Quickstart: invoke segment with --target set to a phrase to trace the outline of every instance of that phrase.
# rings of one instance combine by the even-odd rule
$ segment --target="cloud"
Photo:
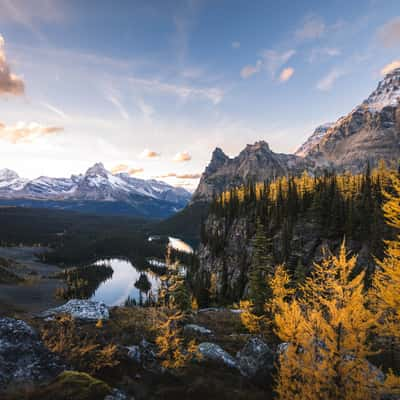
[[[378,37],[384,46],[388,48],[393,47],[400,46],[400,17],[396,17],[388,22],[384,25],[378,30]]]
[[[192,159],[191,155],[187,152],[179,152],[174,156],[173,161],[178,162],[187,162],[191,160]]]
[[[244,79],[246,79],[250,77],[256,73],[260,72],[262,64],[262,60],[258,60],[255,66],[249,65],[244,66],[240,72],[241,77]]]
[[[338,79],[344,75],[345,75],[345,71],[338,69],[332,69],[330,72],[317,83],[317,89],[323,91],[327,91],[331,89],[336,81]]]
[[[111,169],[112,174],[117,174],[122,172],[126,172],[129,168],[128,165],[124,164],[119,164],[117,165]]]
[[[107,96],[107,100],[111,102],[115,107],[118,111],[123,119],[128,120],[129,120],[129,115],[127,111],[121,102],[115,96],[110,94],[110,95]]]
[[[152,159],[157,158],[160,156],[160,153],[158,153],[155,151],[147,149],[144,149],[142,153],[140,154],[140,158],[148,159]]]
[[[239,41],[233,41],[231,44],[232,48],[236,49],[240,48],[241,44]]]
[[[341,55],[341,50],[337,48],[331,48],[327,47],[325,48],[315,48],[311,50],[311,53],[308,61],[311,63],[315,62],[316,60],[323,59],[327,57],[335,57]]]
[[[386,65],[381,69],[381,73],[383,76],[391,72],[395,69],[400,68],[400,60],[394,60],[394,61]]]
[[[134,175],[139,174],[144,172],[144,169],[142,168],[132,168],[128,170],[128,174],[130,175]]]
[[[0,95],[4,94],[21,95],[25,92],[25,86],[23,80],[19,77],[14,74],[10,71],[10,67],[7,60],[4,49],[5,42],[3,36],[0,35]]]
[[[321,37],[324,33],[326,29],[326,25],[321,17],[316,15],[310,15],[305,18],[301,27],[295,33],[295,37],[299,40],[304,40],[315,39]]]
[[[174,177],[178,179],[187,179],[191,180],[198,179],[202,176],[201,175],[200,173],[190,174],[181,174],[173,173],[170,173],[156,177],[158,179],[163,179],[167,178]]]
[[[289,80],[293,75],[295,70],[291,67],[290,67],[283,69],[281,73],[279,78],[280,82],[285,82]]]
[[[62,110],[55,106],[45,102],[41,102],[42,106],[46,108],[56,114],[63,118],[67,118],[67,116]]]
[[[200,88],[187,85],[177,85],[160,81],[155,79],[130,78],[129,81],[135,86],[141,87],[142,89],[153,92],[165,93],[170,95],[174,95],[180,97],[184,99],[193,98],[201,98],[206,99],[210,101],[215,104],[217,104],[221,102],[224,96],[224,92],[222,89],[213,87]]]
[[[14,144],[21,142],[30,142],[36,139],[44,136],[53,135],[58,133],[64,130],[64,127],[54,126],[44,126],[38,123],[34,122],[28,123],[23,122],[19,122],[13,126],[8,126],[3,123],[0,123],[0,139],[5,140]]]
[[[292,49],[286,51],[280,52],[273,50],[266,50],[262,51],[261,55],[263,59],[263,63],[266,69],[274,79],[277,71],[291,59],[296,53],[296,51]]]

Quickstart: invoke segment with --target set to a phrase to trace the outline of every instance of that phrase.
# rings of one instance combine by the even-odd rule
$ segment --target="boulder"
[[[184,332],[188,333],[192,333],[202,335],[208,336],[213,334],[211,330],[202,326],[194,324],[188,324],[184,326]]]
[[[157,357],[157,346],[149,342],[144,339],[143,338],[139,345],[134,345],[126,347],[128,351],[127,356],[137,364],[141,366],[146,371],[155,373],[159,374],[164,372],[164,368],[160,364]]]
[[[51,380],[63,370],[64,366],[56,355],[50,352],[44,345],[32,327],[23,321],[10,318],[0,318],[0,389],[22,384],[26,385],[45,382]]]
[[[237,368],[237,363],[235,359],[218,345],[214,343],[208,342],[204,342],[199,344],[198,349],[199,353],[201,354],[204,359],[213,361],[221,363],[231,368]]]
[[[109,320],[109,311],[107,306],[103,302],[99,302],[88,300],[73,299],[62,305],[55,308],[50,309],[42,313],[41,316],[45,318],[52,318],[57,315],[62,314],[68,314],[74,318],[84,320],[94,321],[103,320]]]
[[[252,337],[247,342],[243,348],[237,354],[237,362],[239,370],[242,375],[252,379],[260,383],[265,384],[271,381],[271,375],[274,369],[275,356],[274,353],[264,341],[257,337]]]

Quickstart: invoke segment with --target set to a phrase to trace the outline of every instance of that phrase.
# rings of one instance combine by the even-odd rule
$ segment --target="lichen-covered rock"
[[[7,388],[9,385],[16,386],[20,384],[27,384],[42,383],[53,378],[61,372],[64,368],[58,357],[46,349],[36,333],[28,324],[23,321],[10,318],[0,318],[0,391]]]
[[[274,365],[275,357],[274,353],[264,341],[257,337],[252,337],[247,342],[241,351],[237,352],[237,359],[238,367],[242,375],[253,379],[261,383],[271,382],[271,374],[274,369]]]
[[[41,316],[45,318],[51,318],[57,315],[62,314],[68,314],[74,318],[84,320],[96,321],[101,320],[109,320],[109,311],[107,306],[103,302],[99,302],[87,300],[72,299],[63,305],[55,308],[50,309],[42,313]]]
[[[199,343],[198,350],[201,355],[205,360],[209,360],[221,363],[231,368],[237,368],[237,363],[235,359],[218,345],[214,343],[208,342]]]
[[[213,332],[209,329],[199,325],[193,324],[188,324],[184,326],[184,332],[188,333],[192,333],[202,335],[208,336],[213,334]]]

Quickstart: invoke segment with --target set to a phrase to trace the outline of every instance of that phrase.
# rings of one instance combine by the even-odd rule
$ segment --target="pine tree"
[[[252,247],[253,251],[249,276],[249,298],[252,302],[255,314],[262,314],[266,300],[271,294],[268,284],[268,279],[271,277],[273,269],[272,251],[272,247],[269,241],[267,241],[264,228],[259,218],[256,220],[256,232],[252,242]]]

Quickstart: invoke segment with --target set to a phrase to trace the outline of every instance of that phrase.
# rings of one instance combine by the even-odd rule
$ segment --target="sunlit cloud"
[[[231,44],[232,48],[236,49],[240,48],[241,44],[239,41],[233,41]]]
[[[400,46],[400,17],[396,17],[388,22],[384,25],[378,31],[378,37],[384,46],[388,48],[393,47]]]
[[[381,75],[383,75],[383,76],[391,72],[395,69],[400,68],[400,60],[396,60],[384,66],[381,70]]]
[[[137,86],[145,90],[152,92],[164,93],[167,94],[177,96],[184,99],[197,98],[202,98],[210,101],[215,104],[217,104],[221,102],[224,96],[224,92],[222,89],[214,87],[208,87],[204,88],[187,85],[179,85],[168,83],[153,79],[130,78],[129,81],[132,85]]]
[[[259,72],[260,72],[262,64],[262,60],[258,60],[254,66],[252,65],[247,65],[242,68],[240,72],[241,77],[244,79],[246,79]]]
[[[4,94],[21,95],[24,93],[25,87],[24,83],[22,79],[11,72],[9,64],[7,60],[4,48],[5,46],[5,42],[4,38],[0,34],[0,95]]]
[[[155,178],[160,179],[172,178],[183,179],[192,180],[199,179],[201,176],[202,175],[198,173],[192,174],[181,174],[173,173],[169,173],[167,174],[158,176]]]
[[[187,162],[191,160],[192,159],[191,155],[187,152],[179,152],[174,156],[173,161],[178,162]]]
[[[291,49],[286,51],[280,52],[273,50],[265,50],[260,53],[263,59],[263,64],[265,68],[270,74],[272,78],[274,78],[278,70],[286,64],[296,53],[295,49]]]
[[[331,89],[336,81],[345,74],[345,71],[340,69],[336,69],[334,68],[324,77],[317,83],[317,89],[323,91],[327,91]]]
[[[315,39],[321,37],[324,33],[326,29],[326,25],[321,17],[316,15],[308,15],[304,20],[302,25],[295,33],[295,37],[300,40],[304,40]]]
[[[112,174],[117,174],[122,172],[126,172],[129,168],[129,166],[125,164],[119,164],[117,165],[111,169]]]
[[[28,123],[23,122],[19,122],[13,126],[8,126],[3,123],[0,123],[0,139],[7,141],[11,143],[16,144],[20,142],[31,142],[37,139],[45,136],[54,135],[64,130],[64,127],[54,126],[44,126],[38,123],[34,122]]]
[[[135,175],[140,174],[144,172],[144,169],[142,168],[131,168],[127,171],[129,175]]]
[[[279,79],[281,82],[285,82],[289,80],[293,75],[295,70],[291,67],[289,67],[284,69],[283,69],[281,73],[280,74]]]
[[[157,152],[149,149],[144,149],[142,153],[140,154],[140,158],[147,159],[153,159],[158,158],[160,157],[160,153]]]

